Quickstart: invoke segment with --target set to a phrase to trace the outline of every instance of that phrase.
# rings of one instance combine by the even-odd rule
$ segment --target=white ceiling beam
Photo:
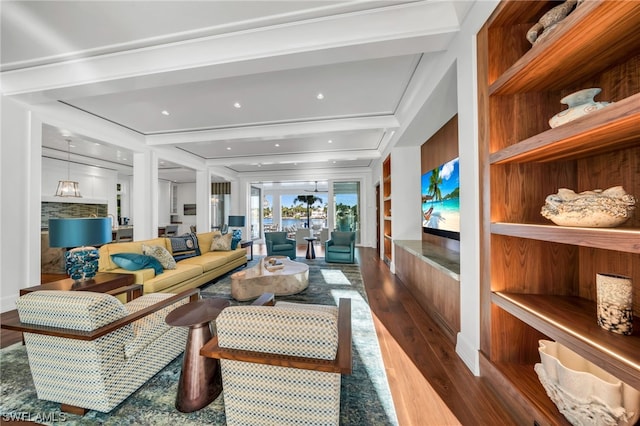
[[[273,155],[273,154],[262,156],[251,156],[227,157],[215,159],[209,159],[205,161],[209,167],[222,166],[228,166],[238,164],[292,164],[315,163],[326,161],[329,162],[333,160],[349,160],[378,159],[381,155],[378,150],[358,150],[354,151],[320,152],[311,154],[307,153]]]
[[[301,122],[221,129],[151,135],[146,136],[146,143],[151,146],[174,144],[228,140],[267,140],[288,137],[340,131],[376,129],[396,129],[399,125],[398,120],[392,115],[382,116]]]
[[[59,99],[63,97],[58,89],[80,89],[65,94],[64,98],[113,90],[130,90],[132,84],[141,84],[139,77],[153,76],[143,84],[158,85],[165,83],[168,76],[181,78],[184,82],[212,78],[212,67],[233,64],[246,68],[248,73],[263,72],[263,60],[268,66],[277,67],[275,59],[280,60],[280,67],[310,66],[307,60],[304,64],[299,63],[300,56],[310,52],[322,52],[315,57],[329,56],[323,60],[329,63],[337,59],[325,54],[334,50],[344,61],[345,52],[339,48],[352,45],[362,55],[375,55],[376,50],[402,47],[392,42],[396,40],[413,40],[412,49],[420,49],[413,53],[429,50],[442,50],[460,28],[455,9],[449,2],[423,1],[253,29],[121,52],[89,57],[18,70],[6,71],[1,74],[3,93],[34,102]],[[433,35],[443,35],[432,40]],[[352,55],[351,60],[361,59]]]

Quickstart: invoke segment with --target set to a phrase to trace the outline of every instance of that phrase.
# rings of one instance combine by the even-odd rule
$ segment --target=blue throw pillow
[[[133,253],[120,253],[111,255],[113,262],[121,268],[132,271],[149,268],[153,268],[156,275],[163,273],[163,268],[157,259],[151,256]]]
[[[233,237],[231,241],[231,250],[236,250],[240,241],[241,241],[241,238],[239,238]]]
[[[176,261],[191,257],[193,257],[201,255],[196,234],[192,233],[180,236],[174,237],[170,237],[171,244],[173,257]]]

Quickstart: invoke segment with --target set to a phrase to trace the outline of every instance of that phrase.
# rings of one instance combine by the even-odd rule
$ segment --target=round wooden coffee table
[[[229,301],[221,298],[214,298],[210,299],[202,299],[182,305],[168,314],[165,320],[168,325],[190,327],[184,355],[182,369],[176,399],[176,408],[182,412],[191,412],[201,409],[216,399],[222,390],[222,381],[219,360],[201,356],[199,352],[202,346],[213,338],[210,323],[216,319],[222,309],[229,306]]]

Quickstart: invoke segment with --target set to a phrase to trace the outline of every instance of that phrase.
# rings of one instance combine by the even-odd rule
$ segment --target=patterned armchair
[[[355,263],[355,257],[354,253],[355,249],[355,232],[331,232],[331,239],[325,242],[325,258],[326,262],[343,263]]]
[[[350,374],[352,365],[351,340],[351,299],[340,299],[339,307],[281,302],[277,302],[274,306],[235,306],[227,308],[216,319],[217,335],[201,349],[201,355],[221,359],[224,401],[227,425],[302,424],[339,425],[341,374]]]
[[[287,233],[285,232],[265,232],[265,239],[267,251],[267,255],[270,256],[274,255],[287,256],[292,260],[296,260],[296,241],[286,237]]]
[[[16,303],[20,321],[12,324],[3,323],[3,327],[23,332],[30,368],[38,398],[61,403],[62,410],[82,415],[89,409],[105,412],[110,411],[185,350],[187,331],[184,327],[169,327],[164,321],[167,314],[179,305],[188,302],[189,297],[198,298],[198,289],[177,294],[159,293],[147,294],[124,304],[110,294],[79,291],[40,291],[29,293],[19,298]]]

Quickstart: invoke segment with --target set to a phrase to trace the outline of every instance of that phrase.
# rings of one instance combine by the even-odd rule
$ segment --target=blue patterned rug
[[[18,343],[0,351],[1,375],[0,414],[3,421],[18,417],[44,424],[53,424],[61,420],[70,425],[200,425],[204,424],[225,425],[223,395],[206,407],[193,413],[180,413],[174,407],[177,384],[181,369],[182,355],[177,358],[117,407],[108,414],[91,411],[82,417],[66,413],[60,413],[59,404],[38,400],[34,388],[24,347]],[[296,295],[276,298],[283,300],[336,305],[339,298],[350,298],[352,302],[353,361],[353,374],[343,377],[341,395],[341,425],[397,425],[397,420],[360,271],[357,265],[328,264],[321,258],[310,260],[297,258],[309,265],[309,288]],[[229,274],[203,288],[202,297],[227,297],[232,304],[240,304],[230,297],[230,279]],[[257,255],[247,267],[254,265],[260,260]]]

